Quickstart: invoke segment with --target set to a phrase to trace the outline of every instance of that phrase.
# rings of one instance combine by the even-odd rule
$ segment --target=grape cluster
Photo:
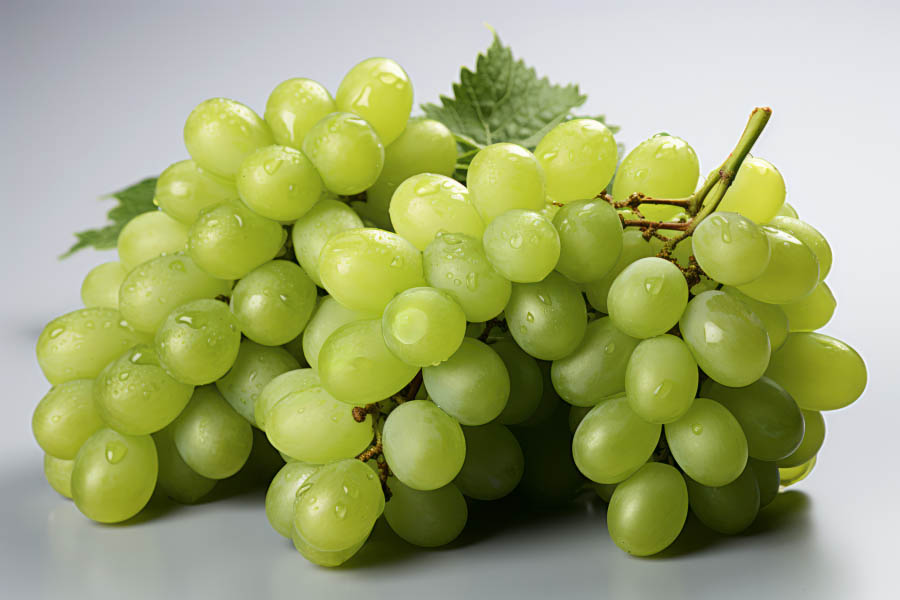
[[[451,543],[466,526],[468,500],[497,500],[517,489],[535,503],[561,504],[588,488],[609,502],[608,529],[616,545],[637,556],[660,552],[679,535],[690,507],[709,528],[730,534],[745,529],[780,490],[810,472],[826,433],[822,412],[842,408],[860,396],[866,384],[866,366],[850,346],[815,331],[829,321],[836,303],[825,281],[833,259],[827,241],[786,203],[784,181],[773,165],[757,157],[746,158],[717,205],[652,200],[695,198],[701,171],[694,150],[677,136],[657,135],[636,146],[617,167],[618,148],[611,132],[599,121],[573,118],[551,128],[533,150],[502,142],[480,148],[469,165],[457,164],[457,139],[442,122],[410,117],[414,94],[407,74],[392,60],[372,57],[349,70],[334,96],[310,79],[290,79],[274,88],[262,118],[245,105],[221,97],[203,102],[188,115],[183,137],[191,159],[172,164],[157,180],[154,211],[137,216],[120,231],[117,262],[103,263],[85,276],[82,308],[50,321],[39,338],[36,357],[52,387],[34,411],[33,428],[49,483],[92,520],[118,523],[139,513],[157,490],[184,504],[204,499],[218,482],[252,466],[253,451],[277,450],[285,461],[270,483],[264,507],[272,527],[315,564],[337,566],[358,552],[381,515],[400,537],[419,546]]]

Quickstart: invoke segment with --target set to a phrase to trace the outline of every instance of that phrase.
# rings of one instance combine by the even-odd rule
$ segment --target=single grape
[[[257,425],[255,418],[255,405],[265,386],[273,379],[281,374],[300,368],[297,362],[284,348],[263,346],[246,339],[241,342],[236,360],[227,374],[215,382],[217,389],[233,408],[253,425]]]
[[[773,352],[779,348],[787,338],[789,330],[789,321],[786,313],[781,306],[767,303],[751,298],[736,288],[727,286],[723,286],[720,290],[737,299],[759,318],[763,324],[767,332]]]
[[[768,237],[772,253],[769,263],[762,275],[748,284],[741,285],[737,288],[751,298],[773,304],[784,304],[799,301],[810,293],[819,282],[819,268],[815,255],[806,245],[790,234],[767,226],[761,227]]]
[[[763,274],[769,262],[771,254],[770,241],[761,228],[748,218],[736,213],[718,212],[700,222],[692,236],[692,246],[695,257],[700,266],[710,278],[727,285],[740,285],[749,283]]]
[[[654,256],[657,251],[652,244],[645,240],[642,233],[638,230],[630,228],[624,231],[622,238],[623,242],[621,254],[612,269],[599,279],[586,283],[583,287],[588,301],[592,307],[603,313],[608,313],[607,301],[610,288],[617,277],[626,267],[640,259]]]
[[[122,263],[117,261],[111,261],[99,265],[90,270],[85,277],[81,287],[81,295],[82,301],[86,308],[103,307],[115,309],[119,309],[119,288],[128,273]]]
[[[519,209],[512,209],[494,218],[484,231],[483,243],[486,256],[495,269],[504,277],[514,282],[525,283],[538,282],[547,277],[556,267],[560,254],[560,236],[550,221],[538,213]]]
[[[585,337],[587,325],[586,307],[581,293],[574,284],[558,273],[552,272],[542,282],[515,284],[505,313],[510,332],[520,347],[533,357],[545,360],[558,360],[574,352]]]
[[[545,174],[546,180],[546,194],[551,201],[565,204],[573,201],[593,198],[608,185],[616,169],[618,148],[611,132],[603,123],[593,119],[582,118],[563,122],[553,128],[541,139],[535,150],[535,155]]]
[[[320,120],[337,109],[331,94],[318,82],[305,78],[293,78],[282,82],[273,90],[267,101],[264,117],[271,130],[276,143],[282,145],[300,149],[306,134]]]
[[[354,113],[369,122],[386,145],[398,138],[406,126],[412,109],[413,95],[412,85],[407,74],[399,64],[388,58],[374,57],[363,61],[356,65],[345,75],[338,88],[335,99],[338,110]]]
[[[449,359],[459,349],[465,335],[466,319],[463,310],[448,293],[429,287],[418,287],[406,290],[397,295],[387,306],[382,317],[382,326],[385,344],[393,354],[408,364],[423,367],[439,364]]]
[[[254,417],[256,426],[265,432],[266,418],[269,411],[282,399],[291,393],[303,390],[320,385],[320,381],[314,369],[310,368],[300,368],[283,373],[270,380],[262,389],[254,404]]]
[[[830,272],[833,259],[831,248],[824,236],[812,226],[794,217],[786,216],[776,216],[769,221],[768,225],[774,228],[792,235],[804,244],[815,254],[819,267],[819,280],[823,281]]]
[[[346,308],[330,296],[324,296],[319,302],[302,335],[303,354],[312,369],[317,370],[319,353],[323,345],[329,336],[343,325],[368,318],[366,314],[351,310]]]
[[[291,538],[295,502],[299,490],[310,476],[317,470],[318,466],[298,461],[292,461],[285,464],[271,481],[266,494],[265,503],[265,512],[271,526],[278,533],[287,538]]]
[[[688,347],[680,338],[670,335],[663,335],[641,341],[635,348],[628,360],[625,376],[625,391],[629,404],[636,414],[649,422],[662,424],[675,421],[685,414],[690,407],[697,393],[699,375],[696,363]]]
[[[688,302],[688,288],[684,275],[672,262],[660,258],[652,257],[640,259],[627,267],[617,276],[610,288],[607,303],[609,315],[616,327],[624,333],[636,338],[644,339],[663,334],[677,324]]]
[[[466,524],[468,513],[466,501],[456,485],[450,484],[436,490],[422,491],[411,488],[394,477],[388,479],[387,484],[392,493],[390,500],[385,504],[384,515],[392,530],[405,541],[421,547],[436,547],[448,544],[459,536]]]
[[[486,225],[490,224],[496,217],[512,209],[522,209],[530,211],[540,211],[545,204],[544,172],[539,162],[531,152],[519,145],[508,143],[498,143],[483,148],[475,155],[467,171],[467,184],[474,204]]]
[[[665,425],[665,436],[670,450],[677,463],[690,478],[704,485],[715,487],[727,485],[739,477],[747,464],[748,454],[748,444],[740,424],[730,411],[714,400],[697,397],[686,414],[676,421]]]
[[[195,222],[202,211],[223,202],[238,200],[238,194],[232,182],[221,178],[205,170],[192,160],[184,160],[168,166],[158,177],[155,190],[154,202],[161,210],[174,219],[188,226]]]
[[[192,504],[196,503],[208,495],[216,485],[216,480],[205,477],[195,472],[182,458],[175,444],[172,428],[168,427],[153,434],[153,439],[155,443],[159,462],[158,486],[169,497],[182,504]]]
[[[43,461],[43,468],[45,476],[48,482],[55,491],[66,498],[72,499],[71,480],[75,462],[73,458],[69,460],[57,458],[45,453]]]
[[[764,508],[772,502],[778,495],[780,486],[780,477],[779,470],[776,463],[750,458],[748,461],[748,468],[752,469],[755,478],[758,486],[760,497],[760,509]]]
[[[776,217],[782,216],[789,217],[796,219],[799,218],[798,214],[795,208],[788,202],[784,202],[782,206],[776,214]]]
[[[716,487],[708,487],[687,478],[687,486],[691,509],[706,526],[715,531],[726,534],[736,534],[742,532],[753,523],[759,511],[761,502],[759,484],[749,463],[739,477],[727,485]]]
[[[154,210],[140,214],[130,220],[120,231],[117,241],[117,250],[119,259],[126,271],[130,271],[140,264],[145,262],[162,254],[182,251],[187,247],[189,230],[187,225],[178,221],[161,211]]]
[[[758,157],[746,157],[739,168],[732,183],[718,206],[718,211],[739,213],[757,223],[767,223],[777,214],[784,202],[785,196],[785,185],[783,177],[773,164]]]
[[[292,540],[297,551],[306,559],[316,565],[327,567],[336,567],[341,565],[354,556],[361,548],[365,544],[367,537],[355,544],[349,547],[339,551],[324,551],[314,547],[307,543],[303,537],[299,535],[296,529],[292,527]]]
[[[295,222],[292,231],[292,240],[295,254],[300,265],[309,276],[318,286],[322,287],[322,282],[319,275],[319,258],[322,249],[331,237],[341,231],[363,227],[363,222],[355,212],[344,203],[334,199],[323,197],[302,217]]]
[[[298,150],[285,146],[273,145],[260,148],[245,158],[236,177],[237,190],[244,203],[259,215],[277,221],[293,221],[304,215],[319,199],[322,191],[322,180],[310,161]]]
[[[346,112],[335,112],[324,117],[310,129],[302,144],[303,153],[310,159],[321,177],[326,188],[333,193],[343,195],[352,195],[360,193],[375,183],[381,172],[384,161],[384,147],[381,140],[372,127],[364,119]]]
[[[782,487],[788,487],[797,483],[803,480],[811,473],[817,462],[817,457],[815,456],[808,461],[796,467],[782,468],[778,468]]]
[[[797,448],[788,456],[777,461],[778,468],[790,468],[802,465],[815,457],[823,444],[826,432],[825,420],[820,412],[809,410],[802,410],[802,414],[804,426],[802,440]]]
[[[478,427],[463,427],[466,445],[466,454],[463,466],[455,480],[455,484],[464,495],[479,500],[496,500],[505,496],[512,492],[520,482],[524,471],[524,455],[518,442],[508,428],[498,423],[491,423]]]
[[[93,401],[93,379],[77,379],[53,386],[37,405],[32,418],[32,431],[36,441],[44,452],[58,459],[70,460],[74,458],[82,444],[94,433],[105,425]]]
[[[559,210],[552,221],[560,236],[560,255],[556,269],[572,281],[582,283],[598,280],[611,271],[617,262],[622,252],[623,238],[621,222],[615,209],[608,203],[602,200],[579,200],[568,204]]]
[[[502,360],[506,368],[510,383],[509,397],[505,407],[497,418],[498,422],[507,425],[521,424],[529,419],[535,412],[540,404],[543,392],[543,378],[537,361],[526,353],[512,339],[502,339],[490,346]]]
[[[781,306],[787,317],[790,331],[795,332],[813,331],[823,327],[832,319],[836,306],[836,300],[827,284],[822,280],[809,295],[799,301]]]
[[[215,174],[228,179],[234,179],[244,158],[258,148],[274,144],[274,138],[267,124],[250,108],[236,101],[224,98],[213,98],[200,103],[189,115],[184,127],[184,140],[186,148],[194,161],[201,167]]]
[[[429,173],[421,173],[410,177],[397,187],[390,202],[390,219],[395,231],[408,240],[420,250],[424,250],[440,231],[465,234],[479,239],[484,231],[484,223],[469,198],[469,193],[466,187],[447,176]]]

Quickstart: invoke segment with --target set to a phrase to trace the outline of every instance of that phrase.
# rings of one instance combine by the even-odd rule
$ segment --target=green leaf
[[[145,179],[129,187],[101,199],[113,198],[119,203],[106,214],[110,223],[100,229],[91,229],[75,233],[77,240],[75,244],[64,254],[59,258],[65,258],[82,249],[90,247],[97,249],[115,249],[119,233],[126,223],[140,214],[158,209],[153,202],[157,178],[153,177]]]

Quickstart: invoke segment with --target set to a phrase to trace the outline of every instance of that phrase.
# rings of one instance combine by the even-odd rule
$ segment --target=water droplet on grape
[[[107,461],[111,464],[116,464],[123,460],[129,450],[121,441],[114,440],[107,443],[105,449],[105,456]]]
[[[703,430],[703,428],[702,424],[696,423],[697,424],[693,424],[691,429],[693,434],[698,435],[702,434]]]

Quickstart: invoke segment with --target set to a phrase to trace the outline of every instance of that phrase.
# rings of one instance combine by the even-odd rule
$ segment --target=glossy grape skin
[[[117,242],[117,251],[120,261],[124,267],[128,271],[145,262],[162,254],[182,251],[187,247],[189,230],[187,225],[176,220],[161,211],[149,211],[132,218],[120,231]]]
[[[365,60],[354,66],[344,77],[339,86],[335,96],[336,105],[339,110],[353,113],[363,118],[372,125],[386,146],[398,138],[406,126],[412,108],[413,96],[413,88],[408,76],[399,64],[388,58],[374,57]]]
[[[823,445],[826,432],[826,426],[824,418],[820,412],[809,410],[802,410],[804,426],[803,438],[798,447],[788,456],[777,461],[778,468],[786,468],[797,467],[814,458]]]
[[[646,556],[658,553],[670,545],[679,535],[687,518],[688,506],[688,492],[683,476],[673,467],[664,463],[651,462],[644,465],[626,480],[616,486],[609,500],[607,524],[611,539],[624,551],[637,556]]]
[[[498,422],[507,425],[511,425],[523,423],[535,413],[541,400],[543,392],[543,378],[537,361],[526,353],[513,341],[509,339],[503,339],[490,346],[502,360],[506,368],[510,383],[509,398],[503,410],[497,418]]]
[[[188,226],[195,222],[202,211],[217,204],[238,199],[237,191],[232,183],[205,170],[192,160],[184,160],[168,166],[158,177],[155,190],[154,203],[158,205],[162,211],[174,219]]]
[[[75,462],[73,458],[68,460],[57,458],[45,453],[43,461],[43,470],[47,481],[54,490],[65,498],[72,499],[71,480]]]
[[[392,353],[408,364],[423,367],[437,364],[447,360],[459,349],[465,335],[466,325],[465,315],[461,308],[448,293],[430,287],[410,288],[397,295],[387,306],[382,317],[382,327],[385,343]]]
[[[511,209],[521,209],[531,211],[540,211],[545,205],[544,173],[540,164],[532,153],[523,147],[509,143],[497,143],[481,149],[474,157],[467,172],[467,185],[472,197],[472,201],[487,226],[497,217]]]
[[[760,498],[760,509],[764,508],[772,502],[778,495],[780,486],[780,474],[776,463],[750,458],[748,461],[748,468],[752,470],[758,486]]]
[[[254,417],[256,426],[265,432],[266,418],[271,408],[290,393],[303,390],[320,385],[320,381],[314,369],[310,368],[300,368],[283,373],[271,379],[262,389],[254,405]]]
[[[797,483],[803,480],[811,473],[815,466],[818,458],[815,456],[808,461],[798,466],[778,469],[782,487],[788,487]]]
[[[333,552],[320,550],[312,546],[292,527],[292,533],[291,538],[296,549],[305,559],[319,566],[328,567],[338,567],[354,556],[362,547],[368,538],[364,538],[357,543],[349,547],[342,550]]]
[[[285,537],[291,539],[294,508],[298,491],[312,473],[316,471],[319,466],[298,461],[290,461],[283,466],[272,480],[267,490],[265,501],[265,510],[269,523],[275,531]]]
[[[763,230],[768,236],[772,253],[767,267],[760,277],[747,284],[738,286],[739,290],[754,299],[773,304],[784,304],[798,301],[811,293],[819,281],[819,267],[814,253],[804,244],[792,235],[764,225]]]
[[[640,417],[650,422],[663,424],[674,421],[684,415],[690,407],[697,393],[699,374],[696,363],[687,346],[681,339],[671,335],[663,335],[641,341],[635,348],[628,360],[625,376],[625,391],[630,406]]]
[[[617,483],[623,481],[633,474],[649,459],[659,440],[662,426],[644,421],[631,410],[624,395],[619,395],[600,402],[586,415],[577,428],[572,443],[572,451],[575,462],[580,472],[593,481],[600,483]]]
[[[224,98],[213,98],[200,103],[189,115],[184,127],[184,140],[186,148],[194,161],[202,168],[227,179],[234,179],[244,158],[258,148],[274,144],[273,134],[264,120],[248,107],[236,101]]]
[[[321,177],[326,188],[335,194],[346,195],[358,194],[374,184],[381,172],[384,161],[384,147],[379,137],[369,123],[357,116],[346,112],[335,112],[323,118],[311,128],[303,142],[302,151],[311,161]]]
[[[761,276],[767,267],[772,253],[769,238],[757,224],[737,213],[717,212],[700,222],[692,236],[692,250],[700,266],[709,277],[721,283],[732,286],[746,284]]]
[[[683,274],[672,262],[660,258],[652,257],[640,259],[627,267],[618,275],[611,285],[607,302],[610,318],[619,330],[632,337],[644,339],[663,334],[674,326],[684,311],[688,300],[688,287]]]
[[[799,218],[798,214],[795,208],[788,202],[784,202],[782,206],[776,214],[776,217],[782,216],[789,217],[796,219]]]
[[[318,362],[319,354],[323,345],[329,336],[343,325],[368,318],[366,314],[346,308],[331,296],[325,296],[320,300],[307,325],[303,332],[302,344],[304,356],[309,364],[314,370],[318,369]]]
[[[36,441],[44,452],[58,459],[73,460],[81,445],[92,435],[105,425],[93,401],[93,379],[77,379],[53,386],[38,404],[34,411],[32,419],[32,431]]]
[[[462,494],[453,483],[438,489],[429,491],[416,490],[407,486],[394,477],[388,479],[387,484],[392,493],[391,497],[385,506],[384,515],[392,530],[405,541],[420,547],[436,547],[445,545],[456,539],[463,530],[467,521],[468,511],[466,502]]]
[[[691,509],[706,526],[715,531],[726,534],[736,534],[744,530],[752,524],[758,514],[761,502],[759,485],[749,463],[739,477],[727,485],[716,487],[705,486],[687,478],[687,486]]]
[[[724,406],[710,399],[698,397],[685,415],[676,421],[665,425],[666,440],[674,458],[687,475],[699,483],[713,487],[723,486],[735,480],[743,471],[748,459],[748,446],[746,438],[738,421]]]
[[[782,175],[770,162],[757,157],[746,157],[742,163],[736,174],[734,179],[718,206],[718,211],[739,213],[759,224],[766,223],[777,214],[784,202],[785,196],[785,184]]]
[[[560,257],[555,268],[569,279],[577,283],[584,283],[600,279],[614,267],[622,252],[622,226],[618,214],[610,204],[602,200],[579,200],[567,204],[558,211],[553,219],[553,223],[558,232],[560,240]]]
[[[605,189],[616,169],[618,149],[611,131],[602,123],[593,119],[582,118],[563,122],[557,125],[542,138],[535,150],[535,155],[544,172],[546,181],[546,195],[553,202],[563,203],[592,198]]]
[[[327,115],[338,110],[330,93],[318,82],[305,78],[291,78],[280,83],[271,93],[267,101],[264,116],[271,130],[276,143],[285,146],[300,149],[305,136],[315,124]]]
[[[478,427],[463,427],[466,444],[466,457],[462,468],[454,481],[459,490],[466,496],[480,500],[496,500],[510,494],[519,483],[524,472],[524,455],[518,442],[509,429],[498,423],[491,423]]]
[[[344,203],[331,198],[322,198],[302,217],[295,222],[292,231],[292,240],[295,254],[301,267],[318,286],[323,286],[319,273],[319,258],[322,249],[331,237],[341,231],[363,227],[363,222],[355,212]]]
[[[761,320],[745,305],[736,298],[721,291],[708,291],[700,294],[690,301],[679,323],[682,335],[701,369],[717,382],[732,387],[740,387],[748,385],[762,376],[768,366],[771,352],[769,338]]]
[[[394,474],[398,479],[411,488],[424,491],[435,490],[448,484],[456,477],[463,465],[466,453],[465,438],[459,423],[431,402],[423,400],[413,400],[401,404],[390,413],[384,427],[383,437],[384,455]]]
[[[111,523],[124,521],[136,515],[148,502],[156,485],[158,470],[158,460],[154,442],[149,435],[134,436],[126,435],[104,428],[93,434],[83,445],[76,456],[72,472],[71,485],[72,497],[77,508],[87,517],[98,522]]]
[[[305,214],[319,200],[322,190],[322,180],[310,161],[298,150],[285,146],[273,145],[260,148],[245,158],[236,176],[236,185],[239,196],[248,207],[261,216],[278,221],[293,221]]]
[[[773,352],[779,348],[787,338],[789,331],[789,322],[786,312],[781,306],[767,303],[751,298],[736,288],[727,286],[723,286],[721,290],[737,299],[753,312],[761,321],[767,332]]]
[[[544,360],[558,360],[574,352],[584,338],[587,325],[586,307],[580,292],[575,285],[556,272],[552,272],[542,281],[535,283],[515,284],[505,313],[510,332],[520,347],[533,357]]]
[[[559,235],[552,223],[545,217],[536,212],[517,209],[513,209],[495,217],[486,228],[482,240],[485,254],[496,271],[512,282],[531,283],[540,281],[547,277],[556,266],[560,255],[560,240]]]
[[[242,333],[255,342],[269,346],[285,344],[300,335],[309,320],[316,305],[316,286],[298,264],[285,260],[274,260],[256,268],[239,281],[231,294],[230,307],[237,320]]]
[[[808,296],[794,303],[780,305],[787,317],[790,331],[795,332],[813,331],[823,327],[832,319],[836,306],[836,300],[827,284],[822,280]]]
[[[194,504],[206,497],[216,485],[217,480],[205,477],[195,472],[182,458],[175,444],[172,428],[168,427],[153,434],[158,457],[159,468],[157,485],[168,497],[182,504]]]
[[[440,231],[465,234],[479,239],[484,231],[484,224],[469,197],[469,193],[466,187],[447,176],[429,173],[421,173],[408,178],[397,187],[391,199],[389,212],[392,226],[396,233],[404,237],[420,250],[424,250]]]
[[[52,320],[43,330],[36,345],[36,355],[43,374],[54,385],[77,379],[95,378],[107,364],[133,345],[147,341],[147,336],[135,330],[115,309],[95,307],[76,310]]]
[[[831,247],[823,235],[809,224],[794,217],[784,216],[776,216],[769,221],[769,226],[787,233],[798,239],[813,252],[819,265],[819,281],[823,281],[830,272],[833,260]]]
[[[650,243],[643,239],[642,233],[638,230],[631,228],[624,230],[622,237],[623,244],[621,253],[616,263],[607,274],[597,280],[589,282],[583,285],[586,296],[591,306],[602,313],[609,313],[607,303],[609,290],[613,282],[626,267],[640,259],[654,256],[657,252]]]
[[[253,425],[257,425],[255,418],[255,404],[266,384],[279,375],[299,368],[299,363],[284,348],[263,346],[249,340],[243,340],[240,344],[238,355],[231,369],[221,378],[215,382],[217,389],[233,408]]]
[[[766,374],[782,386],[791,395],[801,408],[808,410],[835,410],[851,404],[863,393],[867,383],[867,372],[865,364],[857,352],[847,344],[824,334],[805,332],[797,332],[789,335],[784,345],[773,355]]]
[[[100,307],[119,309],[119,288],[128,273],[122,263],[115,261],[111,261],[99,265],[90,270],[85,277],[81,287],[81,297],[85,308]]]

